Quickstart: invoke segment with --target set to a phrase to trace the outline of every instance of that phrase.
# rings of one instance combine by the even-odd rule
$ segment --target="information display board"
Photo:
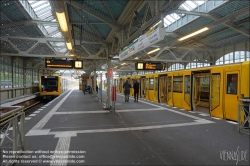
[[[138,70],[165,70],[166,64],[164,63],[159,63],[143,62],[138,62],[136,63],[135,64],[135,69]]]
[[[75,60],[74,63],[74,68],[77,69],[83,69],[83,62],[80,60]]]
[[[46,68],[61,68],[74,69],[72,68],[77,69],[83,69],[83,61],[81,60],[63,60],[49,59],[45,59],[45,64]]]

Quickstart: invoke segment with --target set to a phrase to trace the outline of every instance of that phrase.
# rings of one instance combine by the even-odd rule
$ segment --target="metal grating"
[[[151,12],[148,12],[145,20],[146,22],[149,21],[152,17],[152,16]]]
[[[79,1],[74,1],[79,4],[79,6],[83,5],[88,8],[94,11],[95,12],[99,13],[99,14],[108,18],[109,16],[108,12],[107,11],[103,5],[102,5],[101,1],[100,1],[87,0],[83,1],[83,3],[79,3]]]
[[[236,34],[233,36],[228,37],[226,40],[222,41],[224,42],[219,41],[215,41],[211,43],[212,46],[216,48],[219,48],[224,47],[228,45],[230,45],[244,41],[249,41],[249,38],[243,35]]]
[[[220,40],[225,39],[228,37],[233,36],[238,34],[240,33],[231,29],[226,29],[222,31],[221,31],[218,33],[213,34],[208,37],[210,38],[205,38],[201,41],[207,43],[212,43]]]
[[[1,41],[1,47],[0,48],[1,52],[8,53],[18,53],[18,51],[10,44],[6,41]]]
[[[10,22],[8,18],[5,18],[7,17],[2,14],[0,15],[1,19],[1,26],[2,26],[11,22],[11,20]]]
[[[106,24],[100,24],[102,25],[98,24],[100,25],[95,24],[91,26],[96,29],[99,34],[100,34],[103,39],[107,39],[106,38],[110,32],[112,30],[110,26]]]
[[[9,40],[21,51],[26,51],[30,48],[36,43],[37,43],[37,41],[31,40],[18,39],[14,39],[10,38]]]
[[[197,30],[205,27],[205,25],[210,23],[214,22],[214,21],[208,18],[201,17],[197,19],[191,23],[187,25],[184,26],[186,27],[182,27],[176,31],[178,31],[178,32],[184,35],[191,33]]]
[[[230,14],[234,13],[239,10],[244,8],[250,5],[250,1],[248,0],[234,0],[236,1],[232,1],[227,4],[213,12],[212,13],[212,14],[216,14],[215,15],[220,17],[224,17]]]
[[[5,30],[5,36],[23,36],[21,37],[26,36],[24,37],[28,36],[22,31],[18,28],[12,28],[14,29]]]
[[[144,17],[146,10],[148,6],[148,3],[144,5],[142,9],[138,12],[142,20],[143,16]]]
[[[120,1],[114,0],[111,0],[107,1],[102,1],[105,3],[112,15],[115,19],[115,20],[119,20],[118,19],[120,16],[122,12],[126,6],[129,1],[130,0],[118,0]]]
[[[30,26],[25,26],[21,27],[22,30],[27,34],[28,34],[29,37],[41,37],[42,36],[38,31],[34,25],[28,25]]]
[[[14,22],[15,21],[22,21],[26,20],[25,16],[22,13],[16,4],[16,1],[2,1],[0,7],[1,8],[1,12],[5,14],[10,20]]]
[[[47,44],[43,43],[38,43],[40,44],[36,44],[38,45],[32,49],[28,54],[32,54],[47,55],[52,55],[56,54],[54,52]]]
[[[76,47],[75,45],[75,50],[78,52],[85,54],[87,54],[88,56],[88,54],[82,46],[78,45]]]

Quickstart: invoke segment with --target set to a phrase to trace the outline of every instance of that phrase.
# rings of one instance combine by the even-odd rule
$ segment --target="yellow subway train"
[[[173,71],[150,74],[123,77],[115,79],[117,87],[116,88],[118,93],[123,93],[122,85],[127,78],[129,78],[131,85],[133,85],[133,80],[136,79],[140,82],[140,89],[139,94],[140,98],[144,98],[151,101],[162,103],[190,111],[198,111],[210,114],[210,116],[236,121],[238,117],[238,109],[239,99],[250,97],[250,61],[239,63],[220,66],[212,66],[201,68]],[[133,96],[133,90],[132,88],[130,95]]]
[[[40,96],[45,98],[53,98],[58,96],[62,93],[71,88],[78,85],[77,84],[78,82],[74,80],[70,80],[70,79],[59,76],[41,76],[40,79],[39,86]]]

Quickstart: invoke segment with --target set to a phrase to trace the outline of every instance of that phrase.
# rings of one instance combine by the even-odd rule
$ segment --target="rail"
[[[13,108],[15,109],[6,113],[2,113],[0,117],[1,117],[1,119],[10,115],[13,115],[13,117],[6,120],[1,123],[0,122],[1,130],[1,134],[3,135],[0,146],[2,147],[3,141],[4,143],[5,138],[7,138],[12,142],[13,152],[13,156],[15,156],[11,159],[9,161],[6,165],[12,164],[11,161],[14,161],[12,160],[17,159],[17,155],[21,153],[17,153],[17,151],[24,151],[25,149],[25,114],[23,110],[24,107],[22,106],[11,106],[7,107],[1,107],[1,109],[13,109]],[[12,138],[8,136],[8,132],[11,126],[12,126],[13,130]],[[18,124],[18,119],[20,116],[20,121]]]
[[[244,129],[250,129],[250,98],[248,99],[240,99],[241,102],[243,102],[243,104],[239,104],[238,107],[238,132],[240,132]]]

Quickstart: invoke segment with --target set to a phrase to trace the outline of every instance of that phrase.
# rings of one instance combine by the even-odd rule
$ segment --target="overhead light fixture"
[[[70,56],[74,56],[74,54],[70,54]]]
[[[60,27],[63,32],[68,32],[68,28],[65,14],[64,12],[60,13],[56,12],[56,14]]]
[[[127,63],[123,63],[120,65],[125,65]]]
[[[136,59],[138,59],[138,57],[133,58]]]
[[[148,52],[147,54],[150,54],[159,50],[161,49],[159,48],[157,48],[153,50]]]
[[[68,50],[72,50],[72,46],[71,42],[66,42],[66,43]]]
[[[203,28],[197,31],[183,37],[177,40],[180,41],[181,41],[196,35],[201,33],[209,29],[210,28],[207,27]]]

